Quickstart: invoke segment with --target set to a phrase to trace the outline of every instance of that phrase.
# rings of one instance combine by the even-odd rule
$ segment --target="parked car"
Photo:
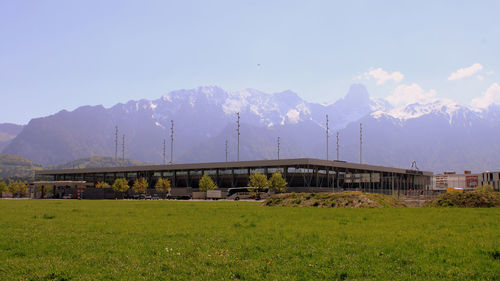
[[[72,199],[72,194],[66,194],[64,195],[63,195],[62,199]]]
[[[152,196],[148,194],[141,194],[140,197],[140,199],[149,200],[153,199],[152,198]]]
[[[261,192],[257,193],[251,190],[254,188],[248,187],[239,187],[237,188],[230,188],[228,189],[227,198],[229,200],[233,200],[237,201],[241,199],[252,199],[259,200],[268,198],[269,196],[268,192]]]
[[[153,194],[152,196],[152,200],[159,200],[159,195],[157,194]]]

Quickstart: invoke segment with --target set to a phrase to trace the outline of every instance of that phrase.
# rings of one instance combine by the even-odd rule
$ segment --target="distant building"
[[[448,188],[457,188],[466,190],[469,189],[473,189],[479,186],[489,184],[493,186],[495,190],[499,191],[500,187],[500,181],[499,176],[500,172],[494,172],[472,173],[469,171],[464,171],[464,174],[458,174],[454,172],[446,172],[442,174],[434,174],[432,178],[432,190],[439,191],[444,191]]]
[[[168,178],[174,188],[181,187],[189,187],[197,190],[200,178],[205,174],[211,176],[218,186],[223,189],[248,186],[250,174],[260,172],[270,177],[273,172],[280,172],[288,183],[289,191],[302,192],[306,191],[311,192],[352,190],[380,193],[402,195],[421,195],[431,188],[431,172],[420,171],[338,161],[331,161],[307,158],[291,159],[225,162],[207,163],[159,165],[124,167],[49,170],[36,171],[36,179],[48,181],[84,181],[93,185],[99,182],[106,182],[111,185],[118,178],[126,178],[131,182],[141,176],[147,179],[150,188],[153,188],[158,178]]]
[[[492,172],[488,171],[482,173],[481,181],[481,185],[485,185],[488,184],[493,186],[495,190],[500,191],[500,172]]]

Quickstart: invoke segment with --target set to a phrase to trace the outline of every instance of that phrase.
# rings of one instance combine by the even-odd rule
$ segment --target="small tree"
[[[14,181],[9,184],[7,190],[13,194],[17,194],[22,196],[26,195],[26,194],[28,191],[27,187],[25,183],[21,181]]]
[[[204,174],[200,180],[199,183],[199,188],[201,191],[205,191],[214,189],[218,188],[217,186],[210,176],[206,174]]]
[[[97,182],[96,186],[94,187],[99,188],[107,188],[111,187],[107,182],[101,181],[103,182]]]
[[[261,192],[268,188],[269,186],[269,181],[265,175],[261,173],[255,173],[249,176],[249,186],[253,188],[256,193]]]
[[[0,181],[0,193],[5,192],[8,190],[7,185],[6,183],[2,181],[1,183]]]
[[[124,178],[119,178],[115,180],[112,186],[113,190],[114,190],[123,194],[125,192],[130,188],[128,184],[128,181]]]
[[[285,192],[286,190],[287,183],[280,172],[276,172],[275,173],[274,172],[269,180],[269,185],[270,189],[276,191],[281,192]]]
[[[167,193],[169,192],[171,188],[171,184],[169,180],[166,178],[159,178],[156,183],[155,186],[155,188],[158,192]]]
[[[135,193],[137,193],[144,194],[146,191],[148,184],[148,183],[145,178],[139,178],[137,179],[136,179],[133,185],[133,189]]]

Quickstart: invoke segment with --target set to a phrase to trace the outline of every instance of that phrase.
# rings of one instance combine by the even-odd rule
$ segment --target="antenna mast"
[[[360,123],[360,164],[362,164],[362,123]]]
[[[170,164],[173,164],[173,152],[174,136],[174,122],[175,121],[171,120],[171,155]]]
[[[240,161],[240,130],[240,114],[238,111],[237,116],[237,161]]]
[[[336,137],[336,150],[337,162],[339,159],[339,133],[337,130]]]
[[[122,141],[122,164],[126,163],[125,162],[125,134],[123,134]]]
[[[167,140],[163,139],[163,164],[167,163],[166,162],[166,141]]]
[[[277,142],[277,155],[279,161],[280,158],[280,138],[278,135]]]
[[[228,162],[228,142],[229,141],[225,140],[225,161]]]
[[[328,121],[329,123],[328,117],[328,113],[326,116],[326,159],[328,162],[328,149],[329,133],[329,128]]]
[[[115,162],[117,161],[118,157],[118,126],[115,126]]]

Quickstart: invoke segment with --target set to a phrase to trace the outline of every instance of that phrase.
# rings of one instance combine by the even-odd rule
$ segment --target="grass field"
[[[0,280],[136,280],[140,279],[209,280],[231,279],[318,280],[500,280],[500,209],[393,208],[377,209],[345,209],[266,207],[250,202],[186,202],[164,201],[106,201],[0,200]]]

